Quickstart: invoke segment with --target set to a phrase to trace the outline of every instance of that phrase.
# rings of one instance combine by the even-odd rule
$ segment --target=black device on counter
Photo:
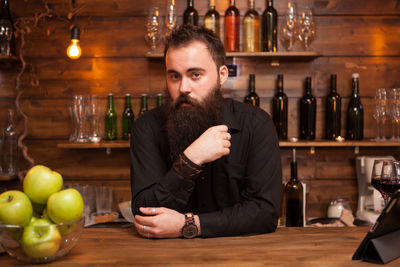
[[[397,258],[400,257],[400,190],[397,190],[374,224],[357,249],[352,258],[354,260],[362,260],[370,262],[384,264]]]

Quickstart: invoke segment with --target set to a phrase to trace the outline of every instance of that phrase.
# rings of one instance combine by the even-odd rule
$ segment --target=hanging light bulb
[[[80,30],[79,27],[75,26],[74,26],[71,31],[71,44],[68,46],[67,50],[67,54],[69,58],[74,59],[78,59],[81,55],[81,49],[79,43],[80,34]]]

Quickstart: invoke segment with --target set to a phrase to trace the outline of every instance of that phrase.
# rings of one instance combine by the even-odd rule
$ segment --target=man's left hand
[[[185,223],[185,219],[184,214],[178,212],[174,210],[162,207],[153,208],[151,207],[141,207],[139,212],[149,216],[144,216],[136,215],[135,217],[134,224],[136,228],[138,233],[142,236],[148,238],[174,238],[182,236],[181,230]]]

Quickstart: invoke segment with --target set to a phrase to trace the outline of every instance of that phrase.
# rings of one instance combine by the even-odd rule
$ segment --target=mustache
[[[188,104],[192,106],[197,106],[199,105],[198,101],[197,101],[189,96],[190,95],[181,94],[175,101],[174,106],[175,108],[179,108],[182,104]]]

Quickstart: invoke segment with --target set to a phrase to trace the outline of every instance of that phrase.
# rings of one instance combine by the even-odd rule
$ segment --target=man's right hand
[[[225,125],[217,125],[209,128],[184,151],[185,156],[189,158],[192,162],[200,166],[206,163],[214,161],[230,153],[229,147],[231,146],[230,140],[231,136],[228,132],[228,127]]]

